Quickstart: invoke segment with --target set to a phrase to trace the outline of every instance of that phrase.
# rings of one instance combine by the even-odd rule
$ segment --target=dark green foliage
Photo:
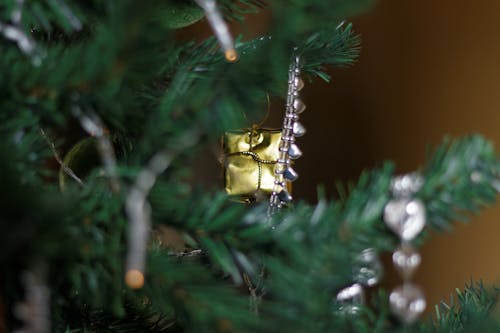
[[[471,136],[462,140],[453,142],[449,139],[435,152],[433,157],[422,173],[428,181],[419,193],[424,200],[431,197],[436,201],[426,207],[432,217],[429,222],[441,229],[448,227],[450,220],[458,220],[466,218],[465,212],[476,212],[482,207],[495,201],[499,187],[495,187],[500,169],[498,159],[491,144],[478,136]],[[449,206],[451,202],[455,203],[451,210]]]
[[[269,36],[246,41],[241,35],[236,46],[241,56],[237,64],[226,63],[214,37],[198,43],[177,40],[168,16],[176,4],[197,11],[194,2],[186,0],[155,1],[78,1],[53,0],[25,2],[20,25],[45,55],[39,67],[15,43],[0,36],[0,181],[2,185],[0,219],[0,271],[0,301],[10,309],[25,296],[19,276],[36,261],[43,261],[48,266],[53,331],[79,332],[405,332],[466,332],[478,320],[483,331],[498,328],[498,323],[488,319],[495,301],[481,286],[468,288],[458,296],[460,306],[445,306],[435,321],[403,328],[388,315],[387,296],[381,290],[358,318],[340,313],[334,297],[340,289],[354,282],[352,269],[356,254],[370,246],[381,252],[394,249],[396,237],[383,224],[382,212],[390,196],[389,189],[395,166],[387,162],[374,171],[362,173],[358,182],[334,201],[320,196],[317,204],[298,203],[268,219],[266,205],[246,206],[229,201],[226,195],[197,188],[193,175],[197,155],[215,145],[224,130],[250,125],[244,119],[261,119],[266,95],[284,97],[289,60],[294,52],[302,56],[304,72],[311,78],[328,79],[323,66],[350,66],[359,55],[360,41],[350,24],[340,24],[344,19],[367,8],[372,1],[279,0],[265,3],[258,0],[218,1],[226,18],[242,21],[245,14],[254,13],[265,5],[274,13]],[[476,135],[453,141],[447,140],[435,151],[421,171],[426,181],[417,195],[425,202],[430,227],[449,230],[453,222],[495,201],[499,188],[500,163],[490,143]],[[171,165],[157,180],[149,196],[154,228],[163,225],[174,227],[185,239],[187,250],[200,249],[193,257],[176,253],[153,240],[149,243],[145,287],[135,292],[123,286],[124,260],[127,250],[125,199],[140,170],[161,150],[173,156]],[[59,166],[51,157],[56,149],[62,157],[79,140],[88,138],[75,116],[75,108],[100,115],[118,155],[117,173],[123,189],[111,192],[101,165],[82,170],[83,185],[68,181],[62,194],[57,181]],[[0,22],[8,24],[17,1],[9,0],[0,6]],[[7,314],[8,328],[19,326],[11,310]]]
[[[496,332],[500,327],[500,322],[490,317],[491,313],[497,310],[495,308],[498,302],[499,290],[491,288],[489,289],[485,288],[482,283],[472,283],[462,291],[456,290],[456,297],[450,295],[450,300],[449,304],[444,302],[436,306],[435,318],[429,323],[423,324],[419,330],[423,332]]]
[[[242,22],[244,19],[245,15],[250,14],[258,13],[260,9],[266,7],[267,3],[263,0],[223,0],[218,2],[218,4],[222,11],[225,18],[229,20],[234,20]]]

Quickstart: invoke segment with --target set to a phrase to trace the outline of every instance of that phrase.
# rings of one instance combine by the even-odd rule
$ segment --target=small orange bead
[[[227,61],[232,62],[236,62],[238,59],[238,54],[235,49],[230,49],[225,51],[225,57]]]
[[[125,281],[126,285],[132,289],[139,289],[143,287],[144,286],[144,282],[145,280],[143,272],[140,271],[136,269],[131,269],[126,272],[125,277]]]

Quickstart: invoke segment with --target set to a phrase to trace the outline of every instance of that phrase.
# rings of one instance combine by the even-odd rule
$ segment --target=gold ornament
[[[293,161],[301,157],[302,153],[296,142],[296,138],[304,135],[306,131],[303,125],[298,122],[299,116],[305,109],[305,105],[299,97],[299,91],[305,86],[300,76],[300,59],[299,55],[294,55],[290,64],[289,73],[287,99],[283,128],[278,130],[261,129],[258,124],[247,130],[228,132],[223,136],[223,148],[225,155],[224,165],[225,169],[225,190],[229,195],[238,196],[244,203],[259,201],[269,193],[269,205],[268,216],[272,215],[274,211],[292,202],[291,189],[291,183],[298,178],[298,174],[292,167]]]
[[[277,129],[271,129],[253,128],[251,129],[226,132],[223,138],[225,190],[230,195],[234,196],[247,203],[258,201],[263,194],[271,194],[274,187],[275,174],[274,170],[279,156],[279,147],[281,139],[281,130]]]

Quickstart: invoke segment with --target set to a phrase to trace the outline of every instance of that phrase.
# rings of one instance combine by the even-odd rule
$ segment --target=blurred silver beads
[[[385,207],[384,212],[384,220],[388,227],[394,232],[404,241],[411,241],[422,231],[425,225],[425,207],[420,200],[416,199],[402,198],[404,199],[394,199],[389,201]]]
[[[406,279],[410,279],[413,275],[421,262],[421,256],[411,245],[405,244],[397,249],[392,256],[393,263],[395,267],[402,277]]]
[[[356,283],[339,291],[336,297],[336,300],[339,305],[339,311],[344,314],[351,315],[356,315],[364,304],[365,302],[365,296],[363,288],[360,284]]]
[[[421,262],[421,256],[410,244],[422,231],[426,223],[426,212],[424,203],[420,200],[412,197],[415,193],[419,191],[423,184],[423,179],[416,173],[395,177],[391,183],[391,192],[393,197],[386,205],[384,209],[383,218],[386,224],[400,239],[401,245],[392,255],[393,264],[403,279],[403,284],[392,291],[389,297],[389,301],[391,310],[402,322],[409,324],[415,321],[422,314],[426,307],[426,303],[424,295],[420,287],[410,282],[413,275]]]
[[[378,255],[373,248],[367,248],[360,253],[357,257],[353,266],[353,270],[354,280],[362,285],[366,286],[371,287],[375,285],[379,282],[383,275],[383,268]]]
[[[390,307],[393,313],[403,322],[408,324],[414,322],[424,311],[426,307],[426,301],[423,293],[420,287],[410,283],[408,283],[398,287],[391,292],[389,299]]]

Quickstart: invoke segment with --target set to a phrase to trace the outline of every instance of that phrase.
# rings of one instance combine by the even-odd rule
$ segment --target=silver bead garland
[[[300,76],[300,57],[294,54],[289,69],[288,88],[285,117],[283,123],[280,145],[279,146],[279,157],[275,167],[275,178],[273,191],[270,198],[269,209],[269,214],[271,214],[277,209],[279,209],[291,201],[292,197],[287,189],[287,183],[295,181],[298,177],[297,173],[291,166],[291,161],[302,157],[302,152],[295,142],[296,137],[302,137],[306,132],[304,126],[298,122],[299,114],[305,110],[306,106],[299,97],[299,91],[303,88],[304,84]]]
[[[365,287],[373,287],[378,283],[383,275],[383,267],[377,252],[374,248],[366,248],[357,255],[354,262],[352,272],[355,283],[340,290],[336,295],[335,300],[339,307],[338,309],[341,314],[351,316],[355,316],[360,312],[361,307],[365,305]]]
[[[377,252],[372,248],[365,248],[361,253],[356,256],[355,261],[353,267],[353,272],[354,280],[358,283],[364,286],[372,287],[379,283],[383,275],[383,267]]]
[[[391,293],[389,297],[389,302],[392,312],[404,323],[409,324],[417,320],[426,308],[426,302],[425,297],[420,287],[410,281],[421,261],[421,257],[414,247],[409,243],[419,235],[425,226],[426,222],[425,207],[422,201],[412,197],[421,187],[423,183],[423,179],[416,173],[395,177],[391,184],[391,189],[393,198],[386,204],[384,211],[384,221],[389,228],[400,238],[401,244],[399,248],[393,253],[392,257],[394,266],[403,279],[403,284],[395,288]]]
[[[365,295],[364,288],[358,283],[354,284],[344,288],[337,293],[336,300],[339,306],[338,310],[343,314],[348,315],[354,315],[358,314],[365,302]]]

